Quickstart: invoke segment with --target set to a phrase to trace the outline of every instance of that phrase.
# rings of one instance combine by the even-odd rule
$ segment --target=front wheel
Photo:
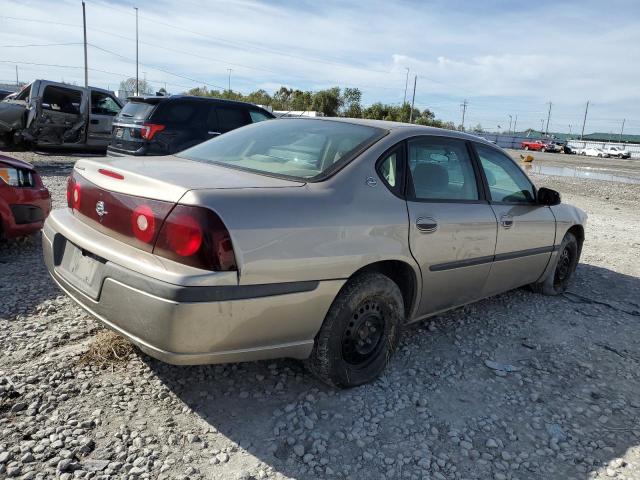
[[[380,375],[385,368],[398,343],[404,316],[404,306],[402,294],[397,284],[384,275],[377,273],[368,273],[355,277],[346,284],[333,302],[317,335],[311,355],[306,361],[307,368],[322,381],[334,387],[349,388],[370,382]]]
[[[554,271],[547,276],[547,278],[538,283],[532,284],[531,287],[534,292],[549,295],[558,295],[565,292],[578,264],[579,256],[579,247],[578,242],[574,234],[567,232],[559,248],[558,254]]]

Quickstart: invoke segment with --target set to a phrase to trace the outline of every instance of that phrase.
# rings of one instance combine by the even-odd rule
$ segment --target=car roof
[[[400,122],[368,119],[333,117],[283,117],[278,120],[285,121],[293,119],[304,119],[310,121],[333,121],[373,127],[389,131],[402,131],[410,135],[427,135],[446,136],[450,137],[476,141],[490,145],[494,145],[482,137],[454,130],[445,129],[434,127]]]
[[[169,101],[184,100],[192,100],[216,103],[221,103],[245,107],[249,107],[262,110],[266,110],[252,103],[218,98],[190,95],[181,95],[159,96],[151,95],[147,96],[142,95],[138,96],[131,96],[127,97],[127,100],[132,101],[136,101],[148,103],[161,103]]]

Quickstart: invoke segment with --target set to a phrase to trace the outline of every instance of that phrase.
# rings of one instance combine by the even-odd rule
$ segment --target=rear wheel
[[[398,343],[403,319],[404,306],[401,291],[393,281],[384,275],[377,273],[368,273],[356,277],[348,282],[334,301],[315,340],[313,351],[306,363],[308,369],[322,381],[334,387],[349,388],[373,381],[384,370]]]
[[[529,147],[525,145],[524,148],[525,151],[529,150]]]
[[[534,292],[549,295],[558,295],[565,292],[578,264],[579,256],[579,247],[577,239],[573,234],[568,232],[565,236],[560,246],[555,265],[554,271],[548,275],[546,279],[538,283],[532,284],[531,287]]]

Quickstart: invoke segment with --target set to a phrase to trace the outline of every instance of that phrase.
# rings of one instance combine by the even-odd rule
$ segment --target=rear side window
[[[68,114],[80,114],[80,106],[82,98],[81,92],[74,90],[50,85],[45,87],[42,99],[42,108],[46,110],[57,111]]]
[[[249,118],[245,109],[241,108],[217,107],[218,127],[220,133],[224,133],[248,124],[249,123]]]
[[[194,118],[198,110],[196,103],[194,102],[174,101],[170,101],[160,105],[153,116],[153,121],[180,123],[188,123]]]
[[[147,103],[141,102],[131,101],[126,103],[121,112],[121,117],[131,118],[136,119],[142,120],[147,119],[150,114],[154,109],[155,105]]]
[[[410,173],[410,185],[413,189],[413,194],[417,200],[463,200],[470,201],[479,199],[476,177],[471,159],[464,141],[456,139],[437,137],[424,137],[410,141],[408,151],[408,162]]]

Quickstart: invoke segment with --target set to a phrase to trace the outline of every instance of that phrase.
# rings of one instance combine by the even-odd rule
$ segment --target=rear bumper
[[[68,240],[84,249],[82,238],[65,238],[56,227],[60,219],[54,215],[45,224],[42,243],[45,263],[52,277],[62,290],[93,316],[137,345],[148,354],[167,363],[184,364],[223,363],[284,357],[305,358],[310,354],[315,337],[333,300],[344,283],[343,280],[260,285],[215,285],[201,286],[179,285],[159,280],[129,269],[108,260],[104,263],[104,273],[98,295],[94,299],[71,282],[57,263],[58,251]]]

